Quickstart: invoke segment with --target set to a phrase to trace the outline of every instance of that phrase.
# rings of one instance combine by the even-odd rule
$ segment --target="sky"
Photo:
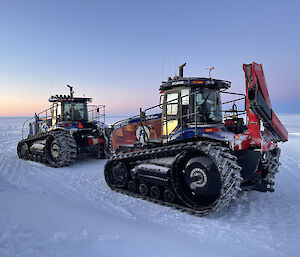
[[[49,0],[27,1],[0,0],[0,116],[25,116],[32,115],[49,107],[48,99],[50,95],[68,93],[67,84],[74,86],[75,95],[93,97],[93,104],[106,104],[107,115],[129,115],[138,113],[140,107],[144,108],[158,104],[159,98],[159,86],[162,80],[166,80],[168,76],[174,76],[178,66],[187,61],[185,76],[207,76],[206,66],[215,66],[212,77],[232,81],[231,91],[245,93],[243,63],[257,62],[263,64],[273,108],[276,113],[300,113],[299,101],[300,93],[298,78],[300,63],[300,1],[243,1],[239,0],[181,1],[135,1]]]

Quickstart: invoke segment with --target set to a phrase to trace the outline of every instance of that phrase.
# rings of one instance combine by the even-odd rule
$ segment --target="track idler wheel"
[[[27,143],[23,142],[19,142],[17,148],[17,153],[19,158],[22,159],[28,159],[29,151],[29,149]]]
[[[105,167],[104,173],[107,184],[111,187],[124,188],[128,183],[129,176],[128,174],[128,170],[126,166],[123,162],[118,162],[120,163],[107,165]]]
[[[178,156],[177,160],[176,160],[172,169],[172,180],[175,192],[178,196],[187,206],[201,210],[208,209],[213,207],[217,201],[221,193],[220,190],[222,185],[221,178],[218,168],[214,161],[208,156],[201,152],[190,152]]]

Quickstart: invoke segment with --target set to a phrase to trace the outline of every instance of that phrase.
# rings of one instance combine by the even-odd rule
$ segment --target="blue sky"
[[[205,67],[214,65],[213,77],[232,81],[232,91],[245,92],[244,76],[241,64],[254,61],[263,64],[273,106],[276,113],[300,113],[299,101],[300,93],[298,78],[300,63],[300,15],[300,1],[145,1],[28,1],[0,1],[0,115],[29,115],[49,107],[47,100],[50,94],[67,93],[66,83],[73,85],[77,95],[86,95],[94,98],[94,103],[106,104],[108,113],[112,115],[122,115],[138,113],[139,107],[146,107],[157,104],[159,97],[158,87],[161,80],[174,75],[178,65],[187,62],[185,75],[203,76],[207,75]]]

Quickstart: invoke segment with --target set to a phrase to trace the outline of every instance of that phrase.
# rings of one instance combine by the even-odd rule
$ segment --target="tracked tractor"
[[[105,178],[107,183],[112,190],[191,213],[197,215],[204,215],[220,209],[228,204],[232,199],[236,199],[240,191],[255,190],[262,192],[273,192],[274,176],[278,171],[280,150],[277,143],[288,141],[288,133],[273,111],[263,71],[262,65],[254,63],[242,66],[245,73],[246,94],[228,92],[232,82],[206,77],[183,77],[183,69],[185,64],[179,67],[179,75],[169,79],[160,85],[161,101],[159,105],[140,111],[139,115],[118,122],[113,124],[111,136],[112,146],[114,153],[105,166]]]
[[[78,156],[87,155],[93,155],[99,158],[106,158],[108,151],[108,127],[105,123],[105,105],[88,105],[92,100],[91,98],[81,97],[74,97],[73,87],[69,86],[70,91],[70,95],[56,95],[49,98],[51,104],[50,108],[37,114],[32,118],[25,121],[22,127],[22,140],[18,143],[17,150],[19,158],[32,161],[40,162],[53,167],[59,167],[71,165],[75,161]],[[25,131],[27,126],[28,124],[28,136],[24,138]]]

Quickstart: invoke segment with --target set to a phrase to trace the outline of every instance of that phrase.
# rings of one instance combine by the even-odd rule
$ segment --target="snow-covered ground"
[[[282,152],[280,172],[276,178],[275,193],[248,192],[232,205],[209,217],[199,218],[188,214],[116,193],[111,191],[105,183],[103,175],[104,160],[87,159],[78,161],[73,166],[57,169],[46,167],[37,163],[19,160],[16,154],[16,146],[20,137],[22,118],[0,118],[0,257],[53,257],[134,256],[258,256],[299,256],[300,248],[300,115],[281,115],[280,118],[290,132],[289,141],[281,146]]]

